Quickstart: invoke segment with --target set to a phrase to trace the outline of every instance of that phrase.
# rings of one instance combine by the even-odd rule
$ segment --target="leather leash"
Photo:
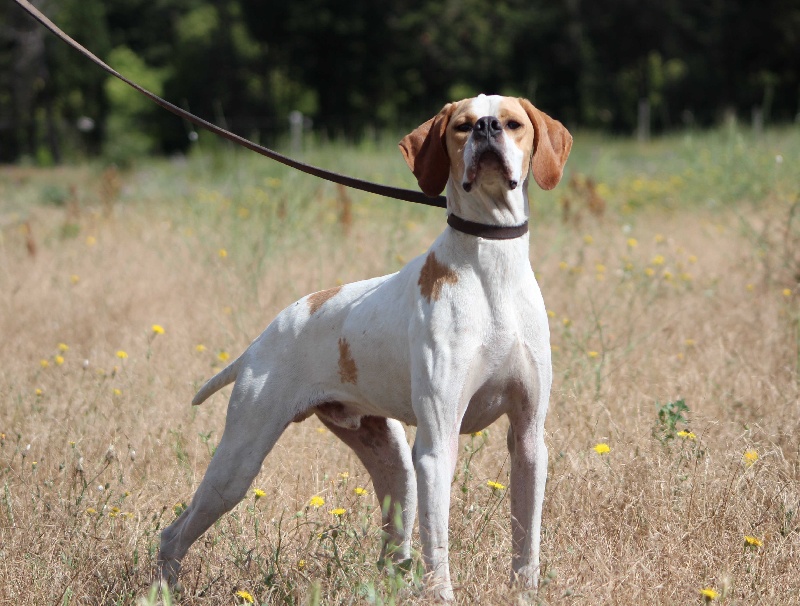
[[[63,41],[110,74],[119,79],[170,112],[196,125],[259,154],[308,174],[352,188],[387,197],[446,209],[446,200],[445,196],[429,197],[422,192],[382,185],[333,172],[300,162],[234,134],[186,111],[163,99],[120,74],[61,30],[27,0],[15,0],[18,5]]]

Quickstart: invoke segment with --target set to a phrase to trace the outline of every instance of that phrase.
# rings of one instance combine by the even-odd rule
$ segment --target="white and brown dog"
[[[511,523],[513,544],[512,579],[534,587],[538,581],[541,516],[547,469],[547,452],[543,434],[552,376],[548,321],[543,300],[529,261],[527,182],[529,171],[541,188],[552,189],[559,181],[573,141],[567,130],[524,99],[482,95],[446,105],[439,114],[405,137],[399,146],[425,194],[437,196],[446,186],[448,225],[427,252],[396,273],[311,294],[283,310],[237,360],[206,383],[192,401],[196,405],[234,380],[223,437],[190,506],[162,533],[159,559],[163,576],[174,584],[185,552],[211,525],[244,497],[263,461],[289,423],[315,415],[357,455],[371,475],[379,502],[394,504],[383,509],[388,546],[396,559],[408,559],[415,511],[419,507],[421,543],[431,589],[441,599],[453,599],[448,560],[448,528],[450,488],[457,457],[459,433],[479,432],[505,413],[509,419]],[[413,450],[409,448],[401,422],[417,427]]]

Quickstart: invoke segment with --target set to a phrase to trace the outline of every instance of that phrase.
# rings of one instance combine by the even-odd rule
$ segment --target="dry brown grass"
[[[107,201],[101,171],[85,167],[52,171],[5,169],[0,174],[0,432],[0,602],[11,604],[129,604],[146,592],[152,580],[159,531],[174,518],[174,505],[190,501],[225,423],[225,397],[220,395],[198,408],[188,406],[197,386],[214,372],[221,351],[236,356],[279,310],[307,292],[395,270],[424,249],[442,228],[442,213],[354,198],[344,238],[335,190],[282,173],[283,182],[243,177],[254,165],[223,164],[222,171],[198,161],[186,165],[150,165],[119,177],[118,201]],[[560,223],[553,198],[538,199],[532,234],[532,259],[551,317],[555,378],[547,430],[550,459],[543,532],[543,604],[700,604],[699,588],[714,588],[726,604],[800,604],[800,412],[797,266],[791,248],[798,231],[788,221],[793,179],[773,179],[755,193],[727,194],[712,208],[674,203],[688,192],[678,181],[625,173],[630,146],[618,145],[611,164],[579,151],[571,168],[593,174],[608,205],[602,219],[586,212],[579,225]],[[370,487],[368,475],[346,448],[313,419],[290,427],[268,458],[254,485],[267,493],[261,500],[249,497],[193,547],[185,561],[183,604],[232,604],[237,590],[247,590],[261,603],[422,603],[414,575],[395,576],[377,569],[379,538],[375,495],[357,496],[354,487]],[[504,420],[482,436],[464,437],[451,511],[451,563],[458,603],[509,603],[529,597],[509,589],[510,546],[507,498],[486,486],[489,480],[508,484]],[[690,407],[686,425],[697,438],[665,437],[656,409],[681,399]],[[745,549],[745,534],[764,541],[761,547]],[[787,141],[779,140],[756,151],[768,155]],[[327,501],[319,510],[307,504],[316,494]],[[746,450],[758,453],[752,466],[742,460]],[[601,441],[611,447],[605,456],[592,450]],[[328,512],[337,506],[348,510],[341,519]],[[713,158],[695,171],[715,170]]]

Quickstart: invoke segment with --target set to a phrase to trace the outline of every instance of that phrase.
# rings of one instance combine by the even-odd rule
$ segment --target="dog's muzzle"
[[[511,171],[507,164],[501,143],[503,132],[502,125],[498,119],[492,116],[485,116],[476,121],[472,133],[470,143],[473,147],[472,161],[465,171],[465,179],[462,186],[466,192],[470,191],[481,170],[488,168],[497,168],[502,174],[508,185],[509,189],[514,190],[519,183],[511,178]]]

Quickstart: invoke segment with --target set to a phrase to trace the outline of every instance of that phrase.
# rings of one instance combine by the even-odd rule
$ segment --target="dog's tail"
[[[236,380],[238,373],[239,366],[241,357],[237,359],[205,383],[194,397],[191,405],[196,406],[202,404],[206,399],[220,389]]]

